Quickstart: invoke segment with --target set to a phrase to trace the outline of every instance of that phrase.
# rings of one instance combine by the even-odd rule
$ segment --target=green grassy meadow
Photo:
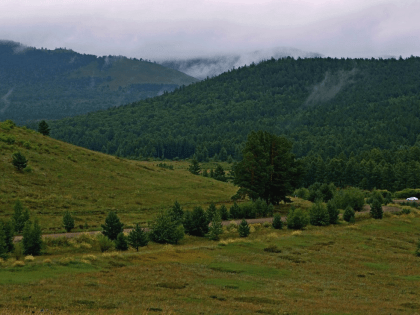
[[[248,238],[239,238],[237,233],[226,230],[219,242],[188,236],[176,246],[151,243],[138,251],[100,253],[91,237],[84,235],[79,238],[61,242],[48,240],[44,254],[31,261],[24,261],[24,266],[14,266],[14,258],[2,263],[0,270],[0,308],[7,314],[35,313],[47,309],[56,314],[415,314],[420,312],[420,272],[418,267],[420,259],[413,254],[419,238],[420,212],[414,211],[408,215],[396,216],[388,213],[383,220],[366,219],[362,216],[353,226],[341,221],[337,226],[321,227],[308,226],[304,231],[275,230],[268,226],[256,225]],[[266,251],[269,247],[277,250]]]
[[[168,208],[177,200],[187,209],[199,205],[207,207],[210,202],[229,202],[238,189],[231,184],[190,174],[187,170],[189,161],[167,162],[174,166],[174,171],[156,166],[160,162],[136,161],[128,160],[92,151],[65,143],[24,128],[12,127],[3,121],[0,125],[0,219],[7,219],[12,215],[14,202],[19,198],[25,207],[29,208],[32,217],[37,217],[40,221],[44,232],[62,232],[62,215],[68,209],[75,217],[77,227],[87,224],[92,229],[99,229],[109,211],[116,211],[127,227],[137,222],[144,224],[155,216],[158,211]],[[17,172],[12,165],[12,154],[19,150],[29,161],[30,171]]]

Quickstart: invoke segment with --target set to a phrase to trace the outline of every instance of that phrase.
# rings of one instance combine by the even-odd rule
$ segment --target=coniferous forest
[[[274,59],[232,70],[217,77],[177,89],[171,93],[118,107],[72,118],[51,122],[53,137],[102,152],[133,158],[143,158],[148,157],[174,159],[196,156],[199,161],[216,155],[226,159],[229,155],[240,161],[244,141],[251,130],[262,130],[285,136],[292,141],[294,154],[304,162],[306,173],[302,185],[307,186],[315,182],[331,182],[340,187],[351,185],[367,189],[378,188],[394,190],[417,186],[419,182],[420,160],[420,58],[412,57],[405,59],[343,59],[321,58],[296,59],[290,58]]]

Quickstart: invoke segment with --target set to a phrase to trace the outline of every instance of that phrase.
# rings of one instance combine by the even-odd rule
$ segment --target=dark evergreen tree
[[[101,225],[103,230],[102,234],[106,236],[111,240],[115,240],[119,234],[123,232],[123,228],[124,224],[120,222],[119,218],[115,212],[111,211],[112,212],[109,212],[106,219],[105,220],[105,224]]]
[[[140,227],[138,223],[137,223],[135,227],[130,232],[128,236],[128,244],[132,247],[136,249],[137,252],[139,248],[139,247],[143,247],[147,245],[148,243],[148,237],[145,231]]]
[[[190,235],[203,237],[204,236],[208,233],[209,225],[208,227],[209,223],[208,217],[205,212],[201,207],[195,207],[191,213],[190,215],[186,216],[185,224],[184,224],[186,231],[186,233]]]
[[[372,218],[377,219],[382,219],[383,217],[383,211],[382,206],[380,200],[379,200],[375,198],[371,204],[370,215],[371,213]]]
[[[50,134],[50,129],[48,125],[45,121],[46,120],[42,120],[38,125],[38,133],[39,131],[42,135],[47,136]]]
[[[350,223],[355,223],[355,212],[352,207],[348,205],[345,209],[344,213],[343,214],[343,220]]]
[[[235,175],[234,183],[243,189],[244,192],[253,200],[260,198],[264,199],[267,203],[277,204],[281,201],[288,201],[287,196],[291,194],[298,186],[303,173],[303,169],[300,163],[296,161],[294,155],[291,153],[292,145],[286,138],[276,136],[267,132],[259,131],[250,133],[243,152],[244,159],[236,165],[234,169]]]
[[[14,212],[12,217],[14,228],[14,230],[18,233],[22,232],[24,227],[30,216],[29,214],[29,210],[22,205],[21,200],[17,199],[14,205]]]
[[[219,212],[222,220],[224,221],[229,219],[229,213],[227,208],[224,204],[219,208]]]
[[[8,251],[7,245],[6,242],[6,237],[4,229],[4,225],[2,221],[0,219],[0,258],[5,259],[6,259]]]
[[[310,224],[316,226],[324,226],[329,225],[329,214],[327,209],[324,204],[320,202],[317,202],[311,206],[309,213],[310,215]]]
[[[214,240],[216,241],[220,239],[220,236],[223,232],[223,228],[220,215],[218,212],[216,212],[212,219],[212,221],[210,224],[209,231],[207,235],[207,236],[210,240]]]
[[[206,212],[207,214],[207,218],[209,222],[213,221],[213,217],[216,215],[217,211],[216,205],[212,202],[211,203],[208,208]]]
[[[226,175],[225,177],[225,172],[222,166],[218,164],[213,174],[213,178],[219,181],[221,181],[226,182],[227,180]]]
[[[250,233],[250,228],[246,220],[244,219],[242,219],[242,220],[238,227],[239,236],[242,237],[247,237]]]
[[[63,226],[67,232],[71,232],[71,231],[75,226],[75,221],[73,217],[71,215],[69,211],[66,211],[64,215],[63,216]]]
[[[25,156],[18,151],[18,152],[13,153],[12,158],[12,163],[14,166],[18,171],[22,171],[25,167],[26,168],[28,161]]]
[[[329,200],[327,204],[327,208],[329,217],[329,223],[332,224],[337,224],[338,222],[339,211],[334,201],[333,200]]]
[[[276,213],[273,218],[273,220],[272,225],[274,229],[282,229],[283,225],[283,223],[281,219],[281,215],[278,213]]]
[[[184,212],[181,206],[178,201],[175,201],[174,205],[172,207],[169,211],[169,215],[171,216],[172,220],[181,224],[183,220]]]
[[[23,247],[23,251],[24,255],[40,255],[43,243],[42,238],[42,231],[39,225],[37,220],[35,220],[34,223],[27,221],[23,230],[23,237],[22,241]]]
[[[219,159],[222,161],[227,161],[228,157],[227,151],[225,147],[222,147],[219,153]]]
[[[209,177],[209,174],[207,169],[204,169],[202,172],[203,177]]]
[[[242,213],[241,209],[235,201],[234,203],[231,207],[229,213],[230,213],[230,217],[234,219],[241,218],[242,218]]]
[[[195,175],[199,175],[201,168],[199,163],[197,159],[195,158],[194,157],[191,161],[191,163],[188,168],[189,172]]]
[[[124,234],[123,232],[122,232],[118,234],[116,239],[115,242],[115,247],[117,250],[124,251],[128,250],[128,245],[127,238]]]
[[[13,252],[14,248],[14,231],[13,222],[10,220],[3,224],[3,227],[5,236],[5,240],[8,252]]]

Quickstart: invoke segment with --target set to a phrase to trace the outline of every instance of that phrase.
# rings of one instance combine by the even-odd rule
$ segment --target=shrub
[[[244,219],[242,219],[242,220],[238,227],[239,236],[242,237],[247,237],[250,233],[250,228],[246,220]]]
[[[64,215],[63,216],[63,225],[66,231],[69,232],[74,228],[75,224],[74,218],[71,215],[69,211],[66,211]]]
[[[42,135],[47,136],[49,135],[50,131],[50,129],[48,125],[45,121],[46,120],[42,120],[38,125],[38,133],[39,131]]]
[[[182,223],[184,215],[184,212],[181,206],[178,202],[179,201],[175,201],[174,205],[172,207],[169,211],[169,215],[171,216],[172,220],[178,222],[178,223]]]
[[[380,200],[376,199],[374,199],[371,205],[371,209],[370,210],[371,216],[375,219],[382,219],[383,217],[383,213],[382,206]]]
[[[3,224],[1,220],[0,223],[0,258],[5,259],[7,256],[7,247],[5,233],[3,228]]]
[[[20,260],[22,258],[23,254],[23,244],[20,242],[19,242],[15,244],[15,249],[14,247],[13,255],[12,255],[16,260]]]
[[[277,212],[274,216],[273,220],[272,225],[274,229],[282,229],[283,225],[283,223],[281,219],[281,215],[278,213]]]
[[[123,232],[123,225],[115,212],[111,211],[105,220],[105,224],[101,225],[103,229],[102,234],[106,236],[111,240],[115,240],[120,233]]]
[[[99,247],[102,253],[107,251],[111,249],[113,249],[114,245],[113,241],[106,236],[102,234],[98,234],[97,238]]]
[[[419,257],[420,257],[420,239],[419,239],[415,253],[416,256]]]
[[[119,233],[115,241],[115,247],[117,250],[124,251],[128,250],[128,246],[127,239],[123,232]]]
[[[31,255],[29,255],[25,257],[24,260],[25,261],[27,262],[31,262],[35,260],[35,258]]]
[[[335,195],[334,200],[338,208],[342,209],[346,209],[347,206],[350,206],[353,210],[357,211],[361,211],[363,207],[364,203],[364,195],[362,191],[360,189],[356,188],[349,188],[347,189],[338,191]]]
[[[137,252],[138,250],[139,249],[137,248],[146,246],[148,243],[148,237],[144,230],[138,225],[137,223],[133,230],[131,230],[128,236],[128,244],[132,247],[136,249]]]
[[[303,209],[297,208],[299,209],[291,209],[288,214],[287,219],[287,228],[290,229],[296,229],[296,230],[304,228],[308,224],[309,220],[307,213],[302,210]]]
[[[395,192],[394,195],[396,199],[405,199],[411,197],[415,197],[420,198],[420,189],[413,189],[407,188],[403,190]]]
[[[302,188],[304,187],[300,188],[296,190],[295,189],[294,195],[299,198],[306,200],[308,200],[309,196],[309,190],[306,188]]]
[[[173,221],[171,216],[166,212],[161,212],[154,221],[151,226],[151,231],[149,235],[151,240],[157,243],[162,243],[177,244],[184,236],[184,229],[183,225],[175,221]]]
[[[309,211],[310,217],[310,224],[314,225],[315,226],[324,226],[329,225],[329,214],[327,208],[320,202],[316,202],[318,203],[313,204]]]
[[[355,221],[355,212],[351,206],[349,204],[345,209],[344,213],[343,214],[343,220],[350,223],[354,223]]]
[[[22,261],[16,260],[18,261],[15,261],[12,265],[12,267],[24,267],[25,265],[26,264]]]
[[[12,163],[15,168],[19,171],[22,171],[27,165],[28,160],[27,160],[25,156],[18,151],[18,152],[13,153],[12,158]]]

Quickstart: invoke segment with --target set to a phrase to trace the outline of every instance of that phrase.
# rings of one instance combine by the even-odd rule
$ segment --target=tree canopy
[[[247,195],[253,200],[260,198],[268,203],[277,204],[281,201],[287,201],[287,196],[291,194],[298,185],[303,173],[301,164],[295,158],[291,151],[292,147],[292,143],[285,138],[264,131],[250,132],[243,153],[243,160],[238,163],[234,169],[234,184],[240,187],[240,192]]]

